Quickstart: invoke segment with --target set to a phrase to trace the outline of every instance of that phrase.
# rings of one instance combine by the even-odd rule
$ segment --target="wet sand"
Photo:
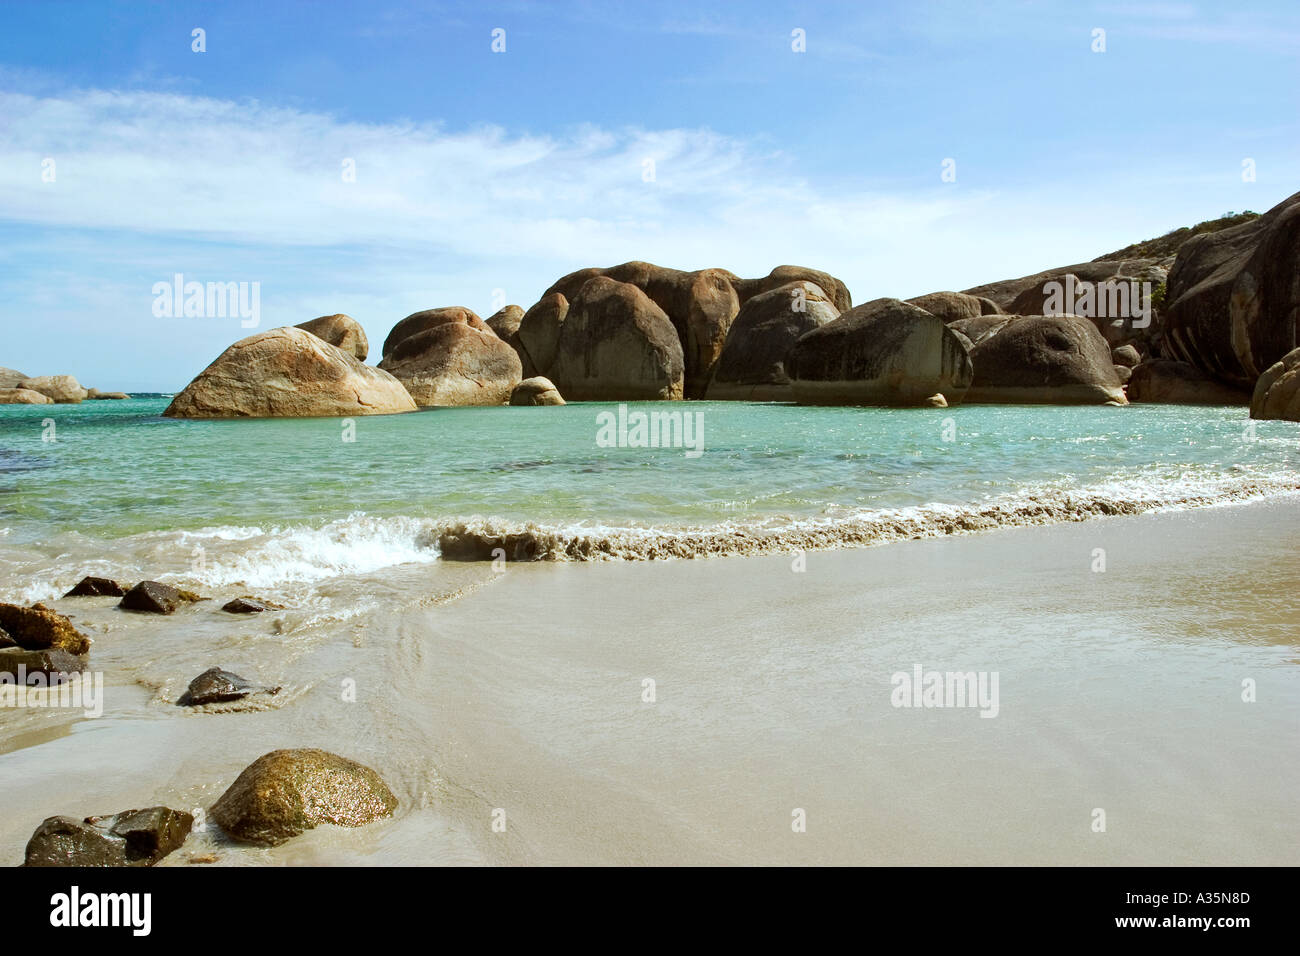
[[[90,664],[107,675],[106,716],[92,721],[61,713],[0,715],[0,772],[6,782],[0,860],[19,863],[27,837],[45,815],[104,813],[158,803],[186,809],[210,805],[246,764],[275,747],[320,746],[375,766],[402,802],[394,820],[353,831],[322,828],[271,851],[233,846],[210,826],[164,865],[212,852],[220,864],[395,863],[1297,864],[1300,854],[1293,818],[1300,785],[1300,640],[1295,627],[1300,568],[1293,551],[1300,499],[1264,502],[807,554],[802,573],[788,556],[591,564],[431,565],[398,569],[337,585],[372,594],[375,609],[358,619],[285,629],[284,616],[232,621],[205,607],[154,621],[121,614],[107,600],[54,602],[96,638]],[[891,674],[923,670],[998,672],[999,712],[990,720],[970,708],[894,708]],[[285,699],[260,712],[192,714],[169,705],[190,678],[214,663],[286,689]],[[791,832],[793,810],[806,812],[807,832]],[[1241,701],[1245,678],[1255,681],[1257,701]],[[1106,832],[1093,832],[1095,808],[1105,810]],[[505,810],[506,832],[492,831],[495,809]],[[644,679],[655,681],[655,702],[643,702]],[[1106,571],[1093,572],[1096,548],[1105,549]],[[344,681],[356,681],[356,702],[343,700]]]

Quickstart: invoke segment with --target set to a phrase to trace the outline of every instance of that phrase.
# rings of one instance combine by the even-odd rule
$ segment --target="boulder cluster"
[[[555,281],[529,309],[508,304],[486,320],[462,305],[425,309],[398,321],[385,338],[378,366],[367,366],[367,336],[355,319],[338,313],[237,341],[175,398],[165,414],[175,417],[341,416],[403,412],[431,406],[484,405],[543,406],[571,402],[703,399],[847,405],[943,406],[964,402],[1083,404],[1146,402],[1250,404],[1256,417],[1295,417],[1296,359],[1287,364],[1300,324],[1300,197],[1299,193],[1258,218],[1194,237],[1163,258],[1102,258],[958,291],[939,291],[908,299],[879,298],[854,306],[844,282],[820,270],[784,264],[762,278],[744,279],[721,267],[685,272],[640,261],[575,271]]]

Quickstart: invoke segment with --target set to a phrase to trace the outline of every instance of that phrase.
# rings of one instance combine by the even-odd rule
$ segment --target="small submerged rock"
[[[214,703],[222,703],[240,700],[253,694],[264,693],[268,695],[275,695],[282,689],[278,686],[271,688],[254,684],[239,675],[224,670],[218,667],[212,667],[191,681],[187,690],[176,703],[181,706],[196,706]]]
[[[399,802],[375,771],[359,763],[319,749],[295,749],[270,752],[247,767],[211,809],[212,817],[234,840],[273,847],[323,823],[356,828],[392,814]]]
[[[32,867],[71,866],[101,867],[122,866],[152,866],[182,845],[193,826],[193,817],[185,812],[158,806],[140,810],[131,810],[105,817],[87,817],[81,820],[65,816],[48,817],[37,829],[26,846],[24,866]]]
[[[128,586],[111,579],[92,576],[85,576],[70,590],[64,596],[65,598],[80,596],[124,596],[128,590]]]
[[[239,597],[231,600],[221,607],[223,611],[236,614],[257,613],[272,609],[283,609],[282,605],[267,601],[249,597]]]
[[[142,581],[126,592],[118,606],[126,610],[171,615],[181,604],[206,600],[193,593],[154,581]]]

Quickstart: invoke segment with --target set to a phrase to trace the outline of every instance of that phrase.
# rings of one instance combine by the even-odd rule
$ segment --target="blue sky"
[[[1300,3],[1280,2],[724,3],[2,3],[0,14],[0,364],[34,375],[69,372],[102,389],[177,391],[244,330],[236,318],[156,318],[152,287],[178,273],[195,282],[260,282],[262,329],[341,311],[360,319],[376,347],[396,320],[420,308],[465,304],[486,317],[501,299],[528,307],[556,277],[578,268],[640,258],[683,269],[717,266],[757,276],[784,262],[823,268],[845,279],[856,301],[962,287],[1081,260],[1230,210],[1267,209],[1300,188]],[[205,30],[206,52],[192,52],[192,29]],[[491,51],[495,28],[505,29],[505,53]],[[1105,29],[1105,53],[1093,52],[1093,29]],[[805,31],[806,53],[792,51],[793,30]],[[1243,182],[1242,161],[1255,160],[1256,181]],[[955,182],[941,180],[944,159],[955,161]],[[355,160],[355,182],[343,181],[343,160]],[[54,182],[42,181],[43,160],[54,159]]]

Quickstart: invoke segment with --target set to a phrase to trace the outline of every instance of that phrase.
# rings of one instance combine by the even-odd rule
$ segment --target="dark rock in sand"
[[[152,866],[183,845],[193,825],[193,817],[188,813],[164,807],[126,811],[112,816],[77,818],[62,816],[48,817],[37,829],[27,844],[24,865],[30,867],[85,867]]]
[[[1123,388],[1111,360],[1109,347],[1101,334],[1089,320],[1073,316],[1014,316],[991,334],[977,341],[970,354],[975,374],[965,401],[972,403],[1052,404],[1127,404]]]
[[[211,809],[212,818],[235,840],[273,847],[323,823],[355,828],[392,814],[399,803],[377,773],[364,765],[319,749],[278,750],[263,756],[245,769]]]
[[[1215,382],[1191,364],[1165,359],[1143,362],[1133,369],[1127,388],[1129,401],[1136,403],[1200,404],[1215,405],[1246,405],[1250,403],[1250,393]]]
[[[259,693],[271,695],[277,694],[281,688],[256,685],[236,674],[213,667],[191,681],[186,691],[176,702],[181,706],[198,706],[207,704],[231,702]]]
[[[41,605],[30,607],[8,604],[0,604],[0,626],[20,648],[31,650],[59,650],[78,655],[88,653],[90,640],[75,628],[67,617]]]
[[[791,350],[791,374],[795,399],[806,404],[839,405],[884,405],[917,406],[929,403],[933,395],[942,394],[949,405],[960,403],[971,381],[971,362],[964,344],[941,320],[917,306],[886,297],[856,306],[829,323],[804,334]]]
[[[840,314],[825,291],[811,282],[800,280],[757,294],[747,300],[733,322],[707,391],[709,400],[792,401],[794,396],[787,368],[790,353],[800,336],[837,318]]]
[[[19,667],[26,674],[40,673],[50,677],[62,674],[78,673],[86,670],[86,659],[84,655],[73,654],[61,649],[27,650],[17,647],[0,647],[0,675],[7,675],[15,682],[19,681]]]
[[[367,359],[369,349],[367,337],[359,322],[346,314],[333,314],[319,317],[299,324],[295,327],[306,331],[363,362]]]
[[[535,377],[523,380],[511,393],[510,406],[557,406],[566,404],[556,387],[550,380],[544,377]]]
[[[1188,362],[1213,379],[1242,390],[1253,390],[1258,377],[1300,344],[1296,337],[1300,320],[1300,193],[1296,193],[1257,218],[1226,229],[1194,235],[1180,247],[1166,286],[1162,355]]]
[[[162,614],[171,614],[184,603],[203,600],[193,593],[154,581],[142,581],[126,592],[118,606],[126,610]]]
[[[124,596],[127,592],[128,586],[113,580],[100,577],[86,576],[64,595],[65,598],[80,596]]]

